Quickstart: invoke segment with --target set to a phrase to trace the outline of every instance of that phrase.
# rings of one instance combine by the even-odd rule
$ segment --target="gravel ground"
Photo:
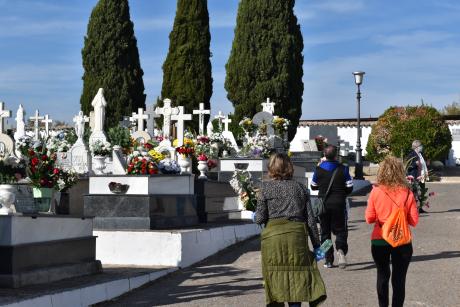
[[[264,295],[261,276],[259,238],[254,238],[233,247],[190,268],[179,271],[128,294],[114,301],[107,302],[99,306],[264,306]],[[437,194],[431,201],[430,213],[422,215],[418,226],[414,231],[414,254],[407,277],[405,306],[460,306],[460,241],[458,237],[460,230],[460,205],[458,199],[459,184],[433,183],[427,186]],[[353,202],[349,226],[349,240],[350,250],[348,256],[349,264],[345,270],[337,268],[327,269],[321,268],[321,272],[327,287],[328,299],[322,306],[378,306],[375,288],[376,272],[370,253],[370,240],[371,226],[364,223],[364,213],[367,196],[355,196]]]

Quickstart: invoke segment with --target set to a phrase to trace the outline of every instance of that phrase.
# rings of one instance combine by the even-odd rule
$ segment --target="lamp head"
[[[361,85],[363,80],[363,75],[364,77],[365,72],[357,71],[355,72],[353,72],[353,74],[355,78],[355,84],[357,85]]]

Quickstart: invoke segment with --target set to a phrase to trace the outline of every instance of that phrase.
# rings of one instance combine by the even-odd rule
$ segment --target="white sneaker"
[[[338,264],[339,268],[343,268],[342,269],[346,268],[347,264],[345,255],[343,251],[339,249],[337,252],[338,258]]]

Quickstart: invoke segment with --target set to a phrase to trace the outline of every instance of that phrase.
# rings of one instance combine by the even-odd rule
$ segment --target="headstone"
[[[155,130],[156,125],[155,118],[159,118],[161,116],[155,112],[155,105],[153,104],[148,106],[147,107],[145,114],[146,114],[150,117],[149,118],[147,121],[147,131],[152,137],[156,135],[155,132],[156,128]]]
[[[35,112],[35,116],[31,117],[30,120],[34,121],[34,140],[39,140],[39,121],[45,118],[43,116],[39,116],[39,110],[36,110]]]
[[[179,111],[177,115],[174,115],[170,118],[175,121],[176,121],[177,132],[178,146],[182,146],[184,142],[184,125],[185,121],[189,121],[193,118],[191,114],[184,114],[184,107],[182,106],[178,106],[180,107],[177,107]]]
[[[89,140],[91,144],[97,140],[101,140],[102,142],[106,142],[107,138],[104,131],[105,114],[105,110],[107,103],[103,95],[104,91],[101,87],[92,102],[92,104],[94,111],[94,126]]]
[[[317,145],[315,140],[304,140],[303,143],[304,151],[318,151]]]
[[[275,102],[271,102],[269,97],[268,99],[267,97],[267,101],[263,103],[262,104],[263,109],[262,112],[266,112],[272,114],[273,116],[274,112],[274,108],[276,104]]]
[[[24,136],[25,136],[25,125],[24,118],[25,112],[23,107],[22,104],[20,104],[17,112],[16,121],[16,131],[14,135],[14,137],[16,141],[20,138]]]
[[[269,137],[270,136],[274,135],[274,130],[272,126],[273,116],[271,113],[265,112],[262,111],[255,114],[252,121],[256,126],[260,128],[262,124],[263,125],[266,125],[266,133]]]
[[[11,138],[11,137],[6,134],[0,133],[0,160],[2,160],[7,157],[14,154],[14,142]]]
[[[212,135],[213,131],[213,126],[211,121],[209,121],[207,125],[207,135],[210,136]]]
[[[48,114],[47,113],[44,117],[44,118],[41,122],[45,124],[45,136],[48,137],[49,137],[49,124],[53,122],[52,119],[50,119]]]
[[[112,158],[112,174],[117,175],[124,175],[126,174],[127,164],[126,160],[124,157],[120,145],[119,147],[118,145],[113,147]]]
[[[72,169],[76,172],[80,174],[83,174],[88,173],[91,168],[91,163],[90,154],[85,144],[76,144],[78,143],[74,144],[70,150],[70,153]]]
[[[171,125],[171,117],[172,115],[176,115],[179,113],[179,109],[176,107],[171,107],[171,101],[170,99],[166,99],[162,102],[164,102],[164,106],[160,108],[157,107],[155,110],[156,114],[163,115],[163,136],[165,139],[169,139],[170,135]]]
[[[226,118],[220,110],[217,115],[214,116],[214,118],[218,120],[218,125],[220,130],[222,131],[222,123],[223,119],[225,119]]]
[[[143,108],[138,108],[138,113],[133,112],[132,114],[132,118],[137,121],[137,131],[143,131],[144,133],[144,121],[149,119],[149,115],[145,114]]]
[[[136,131],[132,134],[131,135],[132,139],[136,140],[137,141],[141,144],[144,144],[150,140],[151,140],[151,136],[148,132],[144,131]]]
[[[193,110],[193,114],[198,115],[199,117],[199,133],[200,135],[204,135],[204,116],[208,114],[210,114],[210,110],[206,110],[204,107],[204,103],[200,103],[199,106],[199,110]]]
[[[65,170],[69,170],[72,169],[72,164],[70,152],[58,152],[57,155],[57,163],[59,166],[60,167]]]
[[[4,109],[5,107],[5,106],[4,102],[0,102],[0,133],[4,133],[5,129],[4,124],[4,119],[10,118],[11,116],[11,111],[9,110]]]
[[[157,147],[155,148],[155,152],[156,151],[163,154],[167,153],[169,155],[169,159],[174,160],[175,160],[175,149],[176,148],[172,147],[171,141],[168,139],[164,139],[166,140],[161,141]]]

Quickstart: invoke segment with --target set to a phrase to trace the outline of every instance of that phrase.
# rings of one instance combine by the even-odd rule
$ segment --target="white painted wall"
[[[453,140],[452,143],[452,147],[447,161],[447,165],[451,166],[455,166],[456,164],[456,160],[459,159],[460,161],[460,141],[456,140]],[[460,129],[460,125],[449,125],[449,128],[453,137],[453,139],[455,139],[454,133],[455,135]]]
[[[338,127],[337,129],[339,138],[344,141],[349,143],[352,148],[349,152],[355,152],[356,148],[357,136],[357,127],[352,127],[344,126],[342,127]],[[371,133],[371,127],[364,126],[366,127],[361,127],[361,142],[362,154],[365,155],[367,154],[366,148],[370,133]]]
[[[310,128],[308,127],[299,127],[301,126],[297,127],[297,131],[295,136],[293,140],[291,141],[290,146],[290,151],[293,152],[303,152],[304,150],[303,142],[306,141],[310,140]]]
[[[98,237],[96,241],[96,258],[104,264],[117,265],[160,266],[186,267],[206,258],[231,245],[260,233],[261,229],[257,224],[244,224],[242,225],[234,225],[205,229],[196,229],[176,231],[94,231],[94,235]]]

